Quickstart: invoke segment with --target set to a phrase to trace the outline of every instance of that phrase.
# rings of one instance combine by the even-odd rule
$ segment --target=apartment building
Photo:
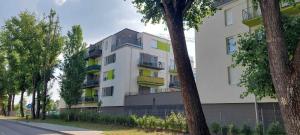
[[[237,125],[247,124],[254,126],[256,122],[262,122],[266,126],[271,122],[275,120],[282,120],[276,99],[266,98],[256,102],[254,95],[251,95],[245,98],[240,98],[240,95],[246,90],[238,85],[239,81],[243,68],[244,67],[238,67],[234,68],[230,66],[233,64],[231,55],[237,50],[238,46],[237,42],[239,34],[250,32],[258,27],[262,22],[260,9],[252,8],[252,4],[251,0],[219,0],[215,5],[220,9],[213,16],[207,17],[200,27],[200,31],[195,33],[196,51],[196,64],[197,70],[196,74],[197,80],[197,85],[201,101],[203,105],[204,111],[208,122],[218,122],[223,124],[234,123]],[[299,6],[300,6],[298,2],[295,6],[287,4],[282,4],[282,13],[295,15],[300,13]]]
[[[72,107],[74,108],[87,109],[96,109],[101,101],[101,112],[112,114],[139,114],[137,115],[151,114],[163,116],[173,111],[183,111],[183,107],[180,92],[180,85],[177,77],[177,73],[170,41],[144,32],[137,32],[129,29],[125,29],[94,44],[89,46],[86,58],[87,62],[87,74],[83,86],[83,94],[79,104]]]

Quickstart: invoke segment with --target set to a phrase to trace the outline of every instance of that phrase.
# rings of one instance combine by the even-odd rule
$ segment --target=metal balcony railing
[[[180,84],[179,81],[173,81],[175,82],[170,82],[169,85],[170,88],[180,88]]]
[[[90,97],[81,97],[79,101],[79,103],[97,103],[98,101],[98,96],[92,96]]]
[[[164,68],[163,63],[161,62],[154,62],[146,61],[142,59],[140,59],[139,65],[140,67],[151,68],[159,70],[163,70]]]
[[[89,66],[86,68],[87,72],[96,71],[100,71],[101,69],[101,65],[93,65]]]
[[[243,21],[253,19],[261,16],[262,15],[261,12],[260,8],[256,7],[250,7],[242,10]]]
[[[87,81],[83,84],[83,88],[88,88],[99,87],[99,81],[95,79],[87,79]]]

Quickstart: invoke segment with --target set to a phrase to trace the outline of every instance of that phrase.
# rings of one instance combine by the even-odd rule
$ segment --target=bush
[[[116,116],[100,114],[100,113],[93,111],[84,111],[82,112],[74,110],[64,110],[66,111],[62,111],[59,115],[53,116],[55,115],[48,116],[49,118],[60,119],[67,121],[77,121],[88,122],[104,124],[110,124],[126,126],[132,127],[136,127],[150,129],[154,130],[158,129],[162,129],[175,131],[180,132],[187,132],[187,126],[186,119],[184,115],[180,113],[176,114],[177,113],[172,113],[164,119],[154,116],[146,115],[142,117],[138,117],[134,115],[128,116]]]
[[[242,126],[241,132],[240,130],[241,134],[242,135],[252,135],[252,131],[250,127],[245,124]]]
[[[239,129],[233,124],[229,124],[228,127],[228,135],[238,135],[239,133]]]
[[[221,129],[222,135],[227,135],[228,131],[228,127],[227,126],[223,126]]]
[[[220,133],[221,129],[221,128],[220,124],[219,124],[215,122],[213,122],[210,126],[210,128],[211,132],[215,134],[216,135]]]
[[[255,132],[254,135],[264,135],[263,126],[260,122],[259,124],[257,124],[255,128]]]
[[[275,122],[271,123],[267,130],[267,135],[286,135],[286,133],[282,125],[278,122]]]

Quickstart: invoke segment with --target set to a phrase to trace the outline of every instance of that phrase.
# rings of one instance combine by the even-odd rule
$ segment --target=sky
[[[146,25],[140,21],[142,16],[136,9],[131,2],[131,0],[63,0],[0,0],[0,26],[3,26],[5,20],[9,19],[13,16],[17,16],[21,11],[29,11],[34,13],[40,18],[42,18],[44,14],[48,14],[51,8],[56,11],[60,19],[60,24],[62,27],[62,32],[65,36],[67,32],[74,25],[81,25],[83,31],[84,41],[88,44],[92,44],[125,28],[127,28],[141,32],[145,32],[159,36],[169,39],[169,35],[165,24],[155,24],[157,25],[149,24]],[[186,30],[186,37],[189,55],[195,58],[194,29]],[[51,97],[56,100],[60,99],[59,98],[59,86],[57,81],[53,81],[53,85],[50,91]],[[58,71],[54,74],[58,75],[60,73]]]

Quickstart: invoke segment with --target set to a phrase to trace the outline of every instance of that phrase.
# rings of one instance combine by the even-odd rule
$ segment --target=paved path
[[[46,129],[51,131],[55,131],[63,134],[72,135],[103,135],[103,132],[101,131],[96,131],[80,128],[73,127],[69,126],[65,126],[53,124],[44,123],[28,122],[18,121],[18,123],[32,127],[34,127],[42,129]]]
[[[0,120],[0,135],[63,135],[59,133],[47,130],[45,130],[37,128],[26,126],[18,123],[5,120]]]

